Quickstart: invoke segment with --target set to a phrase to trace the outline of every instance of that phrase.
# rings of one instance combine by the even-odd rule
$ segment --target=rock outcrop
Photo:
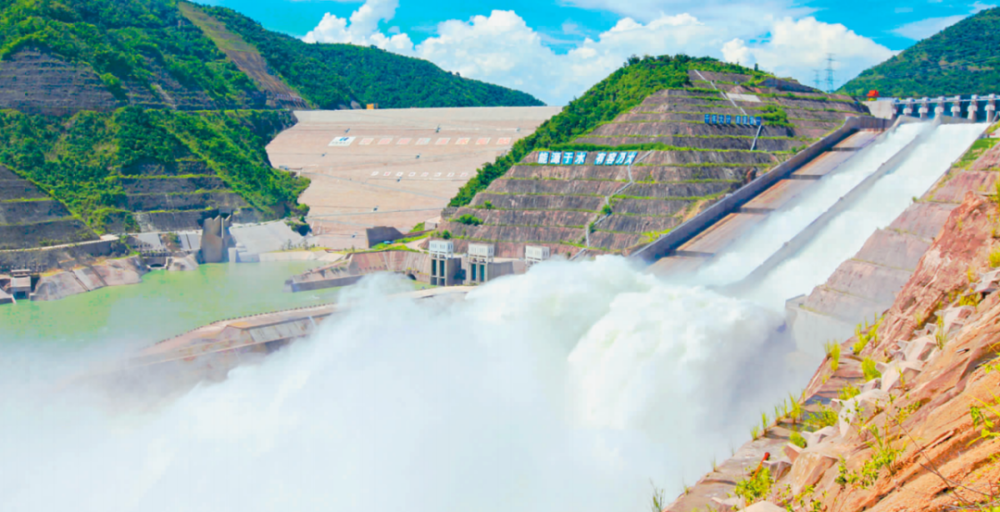
[[[786,443],[777,462],[790,463],[790,470],[768,482],[768,491],[747,501],[768,502],[795,511],[900,511],[991,510],[1000,503],[1000,397],[997,391],[1000,381],[1000,273],[992,268],[1000,263],[1000,242],[996,238],[1000,208],[992,201],[971,193],[952,211],[940,233],[879,323],[841,344],[837,365],[826,359],[803,394],[804,414],[785,418],[770,427],[762,439],[787,438],[788,428],[802,429],[803,447]],[[711,474],[666,509],[674,512],[694,510],[707,495],[719,492]],[[745,470],[732,483],[746,478]]]

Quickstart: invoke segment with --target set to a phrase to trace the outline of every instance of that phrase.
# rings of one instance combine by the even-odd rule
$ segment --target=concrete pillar
[[[967,118],[973,121],[977,121],[978,105],[977,100],[973,99],[975,100],[970,101],[967,114]]]
[[[986,114],[987,122],[994,122],[995,118],[996,105],[994,100],[990,100],[984,108]]]
[[[203,229],[200,253],[202,263],[219,263],[228,261],[228,249],[231,244],[231,236],[229,230],[231,223],[231,217],[224,217],[220,214],[218,217],[205,219],[202,224]]]
[[[922,119],[927,119],[929,116],[929,106],[926,104],[921,104],[918,111],[919,113],[919,118]]]

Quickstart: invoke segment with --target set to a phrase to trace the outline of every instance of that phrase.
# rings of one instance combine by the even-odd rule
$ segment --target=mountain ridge
[[[899,53],[888,60],[863,72],[840,88],[839,92],[856,96],[866,96],[870,90],[877,90],[883,97],[930,97],[961,94],[987,94],[1000,92],[1000,54],[994,50],[1000,45],[1000,7],[981,11],[955,24]]]

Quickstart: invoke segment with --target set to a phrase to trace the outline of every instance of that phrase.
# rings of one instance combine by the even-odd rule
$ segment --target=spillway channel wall
[[[867,129],[887,130],[892,124],[891,120],[868,117],[849,117],[841,128],[811,145],[788,160],[780,164],[769,172],[760,176],[745,186],[720,200],[697,215],[643,248],[631,254],[630,257],[651,263],[671,253],[701,232],[736,210],[779,181],[786,178],[810,161],[839,143],[858,130]]]

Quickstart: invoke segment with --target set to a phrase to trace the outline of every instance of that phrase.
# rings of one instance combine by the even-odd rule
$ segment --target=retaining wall
[[[735,192],[720,200],[677,228],[645,247],[633,253],[632,257],[650,263],[674,251],[702,231],[745,204],[774,184],[790,175],[796,170],[860,129],[887,129],[891,124],[886,120],[867,117],[853,117],[848,119],[840,129],[813,144],[806,149]]]
[[[18,268],[36,269],[40,271],[57,268],[71,269],[75,266],[91,263],[97,258],[123,256],[128,255],[128,248],[116,240],[108,241],[102,241],[85,242],[77,245],[12,251],[0,251],[0,273]],[[0,234],[0,240],[4,236]]]
[[[66,218],[70,214],[61,203],[51,200],[41,200],[39,201],[20,201],[0,203],[0,225],[23,224],[29,224]]]

